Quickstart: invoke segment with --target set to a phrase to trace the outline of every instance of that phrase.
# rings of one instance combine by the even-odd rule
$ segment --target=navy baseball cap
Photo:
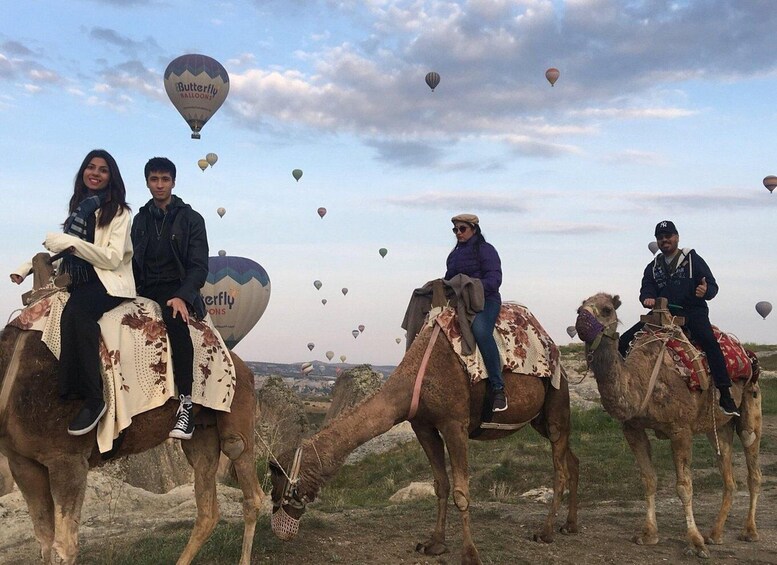
[[[679,234],[673,222],[668,220],[663,220],[656,225],[655,230],[655,235],[657,238],[660,233],[674,234]]]

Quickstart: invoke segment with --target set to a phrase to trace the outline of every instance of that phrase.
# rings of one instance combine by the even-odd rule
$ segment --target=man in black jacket
[[[194,428],[192,414],[193,348],[188,325],[190,317],[201,318],[205,316],[205,305],[200,293],[208,275],[208,244],[204,218],[171,192],[175,185],[176,167],[168,158],[154,157],[145,166],[145,178],[152,197],[139,211],[134,219],[131,233],[134,251],[133,266],[138,295],[152,299],[159,303],[168,332],[175,378],[180,400],[176,423],[168,437],[180,439],[191,439]]]
[[[731,383],[720,346],[712,331],[707,302],[715,297],[718,291],[718,286],[708,264],[692,249],[678,249],[679,235],[673,221],[664,220],[658,223],[655,229],[656,241],[661,251],[645,269],[641,283],[640,302],[647,308],[654,308],[656,298],[661,297],[668,299],[670,312],[674,315],[684,317],[686,327],[694,340],[698,342],[706,355],[713,381],[720,392],[720,406],[725,414],[740,416],[730,392]],[[619,341],[619,350],[624,357],[634,336],[644,325],[640,322],[623,334]]]

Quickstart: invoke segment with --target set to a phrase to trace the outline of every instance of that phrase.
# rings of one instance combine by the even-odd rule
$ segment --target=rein
[[[417,373],[415,380],[411,402],[407,418],[407,420],[411,420],[416,414],[420,400],[420,392],[426,369],[433,347],[440,332],[440,325],[435,322],[433,331],[428,344]]]

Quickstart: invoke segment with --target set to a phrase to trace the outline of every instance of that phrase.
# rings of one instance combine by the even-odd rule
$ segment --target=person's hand
[[[18,285],[22,283],[24,279],[21,275],[14,273],[10,275],[10,277],[12,282]]]
[[[653,298],[646,298],[643,302],[643,306],[646,308],[650,308],[652,309],[655,305],[655,299]]]
[[[188,323],[189,319],[188,309],[185,301],[178,297],[174,297],[167,301],[167,306],[171,307],[173,312],[172,316],[175,318],[176,314],[180,314],[181,318],[184,322]]]
[[[706,294],[708,286],[706,282],[706,277],[702,277],[700,284],[696,287],[695,292],[695,296],[698,298],[703,298]]]
[[[52,253],[58,253],[70,247],[72,242],[71,237],[63,233],[52,232],[47,234],[44,243],[45,248]]]

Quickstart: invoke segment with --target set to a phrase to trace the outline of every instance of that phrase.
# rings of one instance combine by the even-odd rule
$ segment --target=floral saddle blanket
[[[706,356],[697,342],[692,342],[687,339],[669,338],[666,342],[666,347],[679,372],[685,380],[690,390],[706,390],[709,386],[711,378],[709,366]],[[753,359],[756,354],[748,352],[735,336],[720,331],[718,327],[712,325],[713,332],[719,344],[725,360],[729,377],[732,381],[747,380],[753,376]],[[662,328],[646,334],[661,338],[666,339],[666,332],[662,333]]]
[[[503,371],[551,379],[552,387],[559,389],[562,373],[558,348],[553,341],[528,308],[517,303],[506,302],[502,306],[495,326],[494,335],[500,355]],[[456,310],[451,307],[431,310],[427,324],[437,323],[449,341],[470,376],[472,384],[488,377],[480,350],[476,348],[472,355],[462,355],[462,342]]]
[[[97,442],[101,454],[110,451],[114,441],[138,414],[159,407],[176,395],[170,349],[159,305],[150,299],[136,297],[105,313],[99,321],[102,337],[100,347],[104,395],[108,410],[97,427]],[[194,349],[194,375],[192,397],[194,403],[217,410],[229,412],[235,389],[235,368],[228,350],[209,317],[201,321],[190,319],[189,325]],[[24,330],[36,330],[42,332],[42,340],[58,360],[60,355],[60,317],[70,294],[64,291],[59,291],[29,305],[9,324]]]

